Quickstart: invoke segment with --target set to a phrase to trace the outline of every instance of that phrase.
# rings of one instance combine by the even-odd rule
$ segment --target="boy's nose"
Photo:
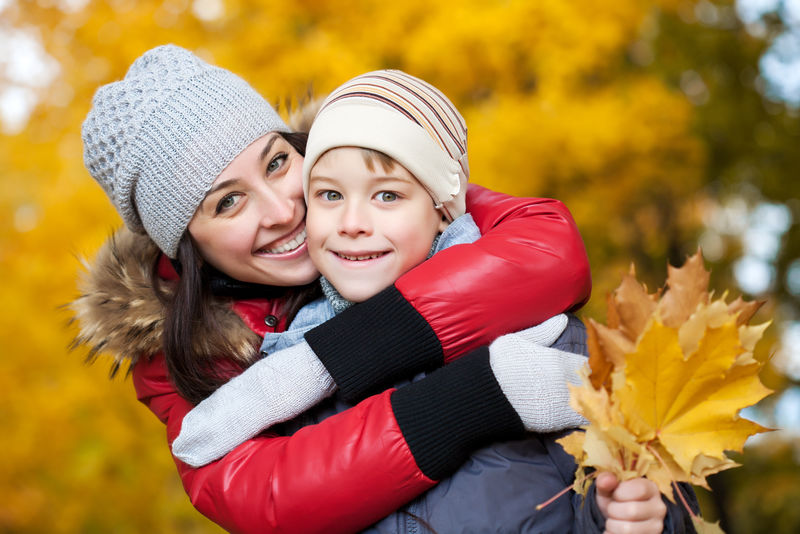
[[[349,201],[342,211],[339,221],[339,233],[347,236],[354,237],[361,235],[369,235],[372,231],[372,225],[367,209],[359,203]]]

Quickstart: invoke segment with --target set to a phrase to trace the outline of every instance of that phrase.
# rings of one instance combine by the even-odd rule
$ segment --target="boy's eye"
[[[341,200],[342,196],[339,192],[329,190],[327,191],[322,192],[322,196],[325,200],[330,201],[336,201]]]
[[[398,197],[397,193],[392,192],[388,191],[383,191],[378,194],[378,199],[382,202],[392,202],[397,201]]]
[[[287,160],[288,154],[283,153],[277,155],[268,163],[267,168],[267,173],[272,173],[280,169],[283,164]]]

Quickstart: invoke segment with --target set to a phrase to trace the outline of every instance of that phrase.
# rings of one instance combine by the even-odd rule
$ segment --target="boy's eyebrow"
[[[416,179],[412,180],[404,176],[385,175],[385,176],[374,177],[375,180],[380,181],[400,181],[409,183],[413,183]]]
[[[319,175],[311,175],[309,178],[309,185],[314,182],[319,181],[334,181],[333,179],[325,176]]]
[[[389,182],[398,181],[406,183],[414,183],[415,180],[412,180],[406,177],[402,176],[387,175],[383,176],[371,177],[368,179],[381,182]],[[315,181],[337,182],[337,179],[335,178],[322,175],[311,175],[309,178],[309,184]]]

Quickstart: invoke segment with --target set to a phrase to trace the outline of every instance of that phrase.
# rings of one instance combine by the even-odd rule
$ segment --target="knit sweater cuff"
[[[306,333],[305,339],[330,373],[346,401],[354,403],[370,395],[384,390],[399,380],[410,378],[419,372],[443,366],[443,351],[440,343],[432,328],[393,285],[364,302],[355,305],[328,321]]]
[[[418,381],[394,391],[391,398],[392,407],[398,424],[421,471],[432,480],[440,480],[454,473],[472,452],[493,442],[519,438],[524,435],[524,428],[519,417],[505,397],[491,370],[488,349],[484,347],[479,349]]]

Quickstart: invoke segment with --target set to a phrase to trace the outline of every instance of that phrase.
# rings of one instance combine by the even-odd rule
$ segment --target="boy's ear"
[[[441,217],[439,224],[438,231],[440,233],[444,232],[445,229],[449,226],[450,222],[449,222],[444,214],[442,214]]]

